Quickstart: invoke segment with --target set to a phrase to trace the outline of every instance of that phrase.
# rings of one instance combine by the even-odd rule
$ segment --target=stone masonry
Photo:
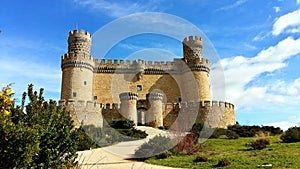
[[[191,36],[183,40],[183,58],[176,58],[171,62],[163,62],[139,60],[129,61],[131,60],[103,59],[99,60],[90,55],[90,50],[92,38],[91,34],[82,30],[69,31],[68,42],[68,52],[62,56],[61,63],[62,72],[61,103],[72,113],[77,125],[84,124],[92,124],[101,127],[116,119],[126,118],[134,121],[136,125],[146,125],[154,127],[158,127],[163,126],[169,128],[179,125],[183,127],[185,124],[189,125],[197,121],[205,121],[208,126],[215,127],[225,128],[229,125],[234,125],[236,122],[233,104],[221,101],[211,101],[210,85],[210,62],[202,56],[202,39],[198,36]]]

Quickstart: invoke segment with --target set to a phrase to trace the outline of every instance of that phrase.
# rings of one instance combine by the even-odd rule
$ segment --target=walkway
[[[156,135],[160,134],[164,135],[168,132],[148,127],[142,126],[138,126],[137,128],[145,131],[149,135],[146,139],[135,141],[122,142],[114,145],[102,148],[95,149],[83,151],[78,152],[78,160],[81,168],[96,169],[173,169],[169,167],[158,166],[144,163],[145,162],[138,162],[125,159],[132,158],[135,150],[142,144],[152,138]]]

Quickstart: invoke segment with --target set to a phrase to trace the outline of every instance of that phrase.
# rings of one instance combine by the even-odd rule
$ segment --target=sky
[[[14,83],[13,88],[20,103],[21,94],[26,91],[28,83],[34,83],[36,91],[41,87],[45,88],[45,98],[59,100],[61,85],[61,76],[60,59],[63,54],[67,52],[67,40],[68,32],[77,28],[86,30],[93,34],[117,19],[138,13],[149,12],[158,12],[178,17],[198,27],[213,45],[219,58],[216,62],[221,64],[224,72],[226,88],[225,100],[235,104],[237,121],[241,124],[248,125],[270,125],[279,126],[284,129],[300,124],[300,0],[273,0],[269,1],[253,0],[179,0],[175,1],[169,0],[151,0],[147,1],[117,0],[63,0],[49,1],[29,0],[25,1],[11,0],[2,0],[0,7],[0,84]],[[146,34],[142,36],[135,36],[122,40],[103,56],[93,56],[97,58],[129,58],[133,55],[143,56],[141,51],[149,49],[157,49],[173,54],[170,56],[182,57],[182,45],[180,41],[164,36],[152,34]],[[148,20],[139,20],[139,22],[156,22],[153,17]],[[149,56],[152,60],[164,60],[165,58]],[[112,28],[111,35],[116,34]]]

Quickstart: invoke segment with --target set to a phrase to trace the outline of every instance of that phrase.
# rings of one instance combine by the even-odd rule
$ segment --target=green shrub
[[[15,108],[12,104],[10,107],[5,106],[6,99],[0,99],[0,159],[0,166],[4,168],[64,168],[73,166],[76,156],[78,137],[76,130],[73,129],[73,122],[69,113],[65,111],[62,107],[56,105],[56,102],[51,100],[48,102],[43,99],[43,89],[40,89],[40,92],[33,92],[33,85],[29,85],[28,92],[23,94],[22,105]],[[25,100],[28,95],[29,100],[25,110],[24,109]],[[2,97],[3,91],[0,96]]]
[[[239,137],[239,135],[233,131],[229,130],[227,130],[226,133],[227,138],[230,139],[238,139]]]
[[[220,161],[219,159],[218,165],[217,163],[216,167],[223,167],[228,166],[232,163],[227,159],[222,159]]]
[[[280,138],[283,142],[288,143],[296,142],[300,142],[300,127],[294,127],[290,128],[286,131],[284,133]]]
[[[154,137],[147,142],[141,145],[138,150],[135,151],[135,155],[133,155],[137,158],[146,158],[154,156],[162,153],[166,151],[167,150],[171,149],[173,146],[172,141],[168,138],[160,135]]]
[[[282,130],[278,127],[276,128],[272,126],[261,126],[263,127],[257,126],[246,126],[234,125],[232,126],[228,126],[228,130],[234,131],[237,134],[241,137],[254,137],[257,133],[261,132],[266,133],[270,133],[271,135],[275,135],[283,133],[282,132]]]
[[[246,144],[246,145],[244,146],[249,147],[254,150],[261,150],[267,147],[267,145],[271,144],[270,143],[269,140],[263,139],[258,139],[256,140]]]
[[[117,119],[119,120],[114,120],[109,124],[112,128],[119,129],[130,129],[134,127],[135,125],[133,121],[126,119]]]
[[[156,159],[164,159],[172,156],[174,154],[170,151],[168,150],[164,152],[155,156]]]
[[[197,156],[193,161],[194,162],[207,162],[208,160],[208,158],[206,157],[201,156]]]
[[[79,140],[78,146],[77,150],[79,151],[88,150],[92,148],[96,148],[96,144],[95,143],[85,131],[81,126],[78,130],[77,128],[77,132]]]

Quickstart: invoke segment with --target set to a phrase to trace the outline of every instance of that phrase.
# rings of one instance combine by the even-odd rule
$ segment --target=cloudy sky
[[[226,87],[226,100],[235,104],[237,120],[240,124],[255,125],[278,125],[283,128],[300,124],[300,0],[274,0],[270,1],[252,0],[180,0],[176,1],[158,0],[143,1],[119,0],[115,1],[101,0],[68,0],[46,1],[30,0],[26,1],[10,0],[2,0],[0,7],[0,84],[14,83],[13,87],[16,92],[16,96],[20,98],[22,92],[26,90],[27,84],[32,83],[38,88],[43,87],[47,98],[59,99],[60,95],[61,74],[60,65],[60,56],[67,51],[67,33],[76,28],[88,30],[92,34],[118,18],[135,13],[148,12],[159,12],[173,15],[192,23],[204,33],[214,46],[224,71]],[[105,56],[94,56],[100,58],[125,58],[141,50],[151,48],[160,49],[178,56],[182,56],[182,49],[180,41],[171,40],[165,37],[148,34],[142,37],[138,36],[124,40],[116,45],[114,49]],[[111,34],[116,33],[111,29]],[[150,59],[159,59],[154,57]]]

